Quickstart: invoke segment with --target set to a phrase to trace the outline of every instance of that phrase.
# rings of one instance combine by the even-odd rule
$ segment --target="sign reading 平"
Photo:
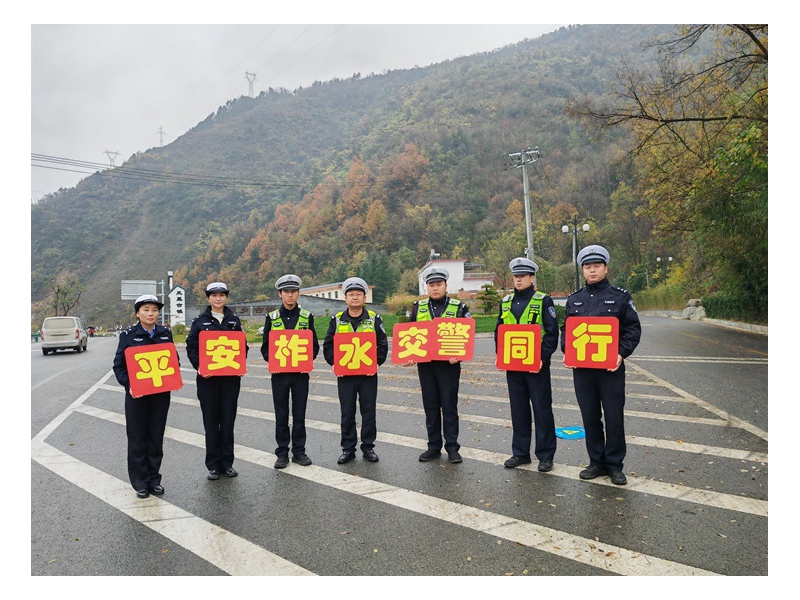
[[[334,355],[333,371],[338,376],[367,375],[373,375],[377,373],[377,347],[376,334],[372,332],[344,332],[333,335]]]
[[[295,330],[270,330],[268,341],[269,362],[268,366],[270,373],[287,373],[292,372],[309,373],[313,368],[313,338],[311,329],[299,329]]]
[[[202,376],[238,375],[242,377],[246,372],[246,340],[244,331],[233,331],[205,330],[199,332],[199,366],[198,373]]]
[[[131,395],[136,398],[153,394],[178,390],[183,387],[176,347],[172,342],[125,348],[125,355],[126,365],[128,371]]]
[[[566,335],[565,348],[565,365],[571,367],[605,369],[612,369],[616,367],[619,347],[619,320],[614,317],[580,317],[572,316],[566,319],[565,331]]]
[[[435,360],[448,360],[453,357],[461,361],[470,361],[474,355],[475,321],[470,318],[438,318],[431,321],[412,322],[396,324],[393,328],[392,345],[392,363],[397,364],[406,364],[410,361],[417,362],[429,362]]]
[[[541,357],[541,328],[537,325],[515,324],[502,324],[498,328],[496,367],[501,370],[539,373],[540,369]]]

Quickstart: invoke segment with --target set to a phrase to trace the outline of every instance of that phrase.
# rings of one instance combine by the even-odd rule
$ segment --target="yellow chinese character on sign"
[[[281,367],[286,367],[289,359],[291,359],[291,366],[296,368],[299,363],[309,360],[309,340],[300,338],[299,336],[289,336],[285,334],[281,334],[275,341],[276,351],[274,356],[278,361]]]
[[[239,353],[239,340],[230,339],[226,336],[220,336],[219,338],[208,340],[206,346],[206,355],[212,358],[207,370],[212,371],[227,368],[239,369],[240,365],[235,359]]]
[[[607,324],[592,324],[581,323],[573,331],[574,340],[571,345],[577,350],[577,361],[583,361],[587,360],[587,347],[591,344],[596,347],[595,353],[591,355],[589,359],[593,362],[605,362],[607,358],[607,347],[612,343],[613,339],[611,335],[603,335],[611,333],[612,329],[611,325]]]
[[[351,343],[341,344],[340,349],[345,353],[339,362],[340,365],[352,370],[360,368],[362,364],[369,366],[373,364],[372,360],[366,353],[372,347],[372,343],[368,341],[362,343],[361,339],[354,337]]]
[[[411,356],[425,357],[427,353],[421,346],[427,342],[426,329],[415,327],[412,327],[399,333],[398,338],[398,345],[404,349],[397,353],[397,357],[401,359]]]
[[[510,364],[512,360],[520,360],[523,365],[535,365],[535,347],[536,337],[534,331],[507,331],[504,336],[504,364]]]
[[[172,367],[168,367],[168,363],[170,354],[170,350],[160,350],[134,354],[134,358],[142,371],[136,373],[136,378],[139,380],[151,379],[154,387],[161,387],[163,384],[163,378],[174,374],[176,370]]]
[[[440,349],[439,354],[446,356],[466,356],[466,346],[469,340],[469,326],[463,323],[443,322],[439,322],[437,327],[438,341],[440,345]]]

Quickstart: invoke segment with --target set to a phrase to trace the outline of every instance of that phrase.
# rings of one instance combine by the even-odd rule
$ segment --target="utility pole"
[[[162,127],[163,126],[159,126],[159,130],[156,132],[158,133],[160,137],[160,141],[159,145],[162,146],[163,146],[163,141],[164,133]]]
[[[107,148],[104,152],[108,157],[110,161],[110,166],[115,166],[114,159],[115,161],[116,156],[118,156],[119,152],[114,152],[108,151]]]
[[[526,258],[534,261],[534,253],[532,236],[530,198],[529,183],[527,173],[527,165],[535,162],[539,159],[540,155],[538,146],[533,149],[529,148],[525,151],[507,154],[511,162],[510,167],[522,168],[524,197],[527,237],[527,247],[525,250]]]
[[[256,75],[257,74],[253,73],[246,72],[245,75],[249,83],[249,96],[253,98],[253,84],[256,79]]]

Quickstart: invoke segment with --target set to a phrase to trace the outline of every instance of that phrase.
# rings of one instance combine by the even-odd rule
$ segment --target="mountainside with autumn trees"
[[[285,272],[299,273],[306,286],[334,282],[356,274],[375,284],[377,301],[395,293],[416,293],[416,273],[433,249],[447,258],[464,258],[505,276],[509,259],[522,254],[527,245],[521,169],[507,168],[508,154],[537,146],[540,158],[529,167],[535,257],[542,268],[539,284],[547,291],[572,289],[571,241],[560,228],[576,219],[592,224],[579,243],[604,243],[612,253],[612,279],[623,286],[638,286],[637,265],[649,265],[657,254],[669,252],[682,264],[690,243],[685,231],[661,230],[636,185],[644,179],[631,158],[637,131],[624,127],[599,130],[585,127],[586,114],[568,110],[569,101],[613,102],[612,88],[622,61],[654,66],[658,48],[641,45],[660,35],[675,35],[676,26],[591,25],[570,27],[491,52],[460,58],[426,67],[319,82],[298,90],[269,89],[256,96],[233,99],[171,144],[135,154],[122,165],[87,177],[74,188],[60,190],[32,206],[32,324],[51,312],[53,283],[71,278],[83,287],[79,305],[71,312],[101,326],[131,321],[130,306],[119,299],[120,279],[164,279],[168,269],[198,302],[207,281],[227,281],[237,302],[274,297],[274,281]],[[687,285],[709,279],[700,273],[683,278]],[[712,52],[698,43],[691,52]]]

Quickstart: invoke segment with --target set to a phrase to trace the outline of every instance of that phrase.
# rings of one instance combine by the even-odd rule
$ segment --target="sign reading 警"
[[[410,361],[417,362],[428,362],[436,360],[447,360],[454,358],[460,361],[468,361],[472,359],[474,351],[475,321],[471,318],[438,318],[431,321],[401,323],[394,325],[392,339],[392,363],[397,364],[406,364]]]
[[[245,351],[246,341],[245,333],[241,331],[223,331],[205,330],[199,332],[199,367],[198,372],[201,376],[240,375],[246,374],[246,355]]]
[[[612,369],[616,367],[619,347],[619,320],[614,317],[579,317],[573,316],[566,320],[565,331],[566,335],[565,348],[565,365],[571,367],[605,369]]]
[[[131,395],[136,398],[159,393],[173,391],[181,389],[182,383],[176,346],[170,342],[143,346],[135,346],[125,349],[125,357],[129,378]]]
[[[271,373],[288,373],[292,372],[309,373],[313,368],[313,342],[312,331],[308,329],[300,329],[298,330],[270,330],[268,341],[269,360],[268,367]]]

